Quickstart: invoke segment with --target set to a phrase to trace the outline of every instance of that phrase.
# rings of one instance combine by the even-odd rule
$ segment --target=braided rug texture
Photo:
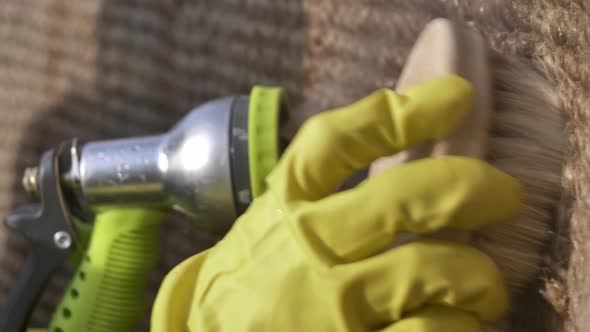
[[[555,226],[553,240],[548,247],[544,272],[513,315],[513,331],[586,331],[590,325],[590,302],[583,297],[590,291],[590,247],[586,244],[590,238],[590,120],[587,108],[590,83],[590,6],[585,0],[376,0],[372,1],[334,0],[223,0],[63,1],[6,0],[0,3],[0,209],[4,216],[11,208],[28,201],[19,183],[23,168],[36,164],[42,152],[71,137],[89,140],[151,134],[165,131],[194,106],[210,98],[234,94],[247,94],[253,84],[281,85],[286,88],[292,115],[284,133],[291,137],[303,120],[317,112],[355,100],[380,87],[393,87],[409,50],[423,26],[432,18],[442,17],[471,22],[484,33],[491,46],[502,54],[515,55],[530,63],[540,63],[560,94],[560,106],[568,115],[569,151],[563,182],[563,204],[559,221]],[[214,244],[217,239],[198,231],[183,217],[175,216],[165,224],[161,242],[161,258],[151,278],[148,293],[152,300],[164,274],[185,258]],[[28,245],[16,235],[2,228],[0,232],[0,304],[4,301],[26,257]],[[52,280],[33,316],[33,326],[46,326],[72,271],[71,267],[63,267]],[[148,330],[149,322],[147,313],[139,331]]]

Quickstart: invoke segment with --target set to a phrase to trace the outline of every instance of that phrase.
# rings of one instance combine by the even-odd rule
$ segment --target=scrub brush
[[[558,109],[556,94],[546,79],[531,67],[514,58],[510,58],[491,52],[480,33],[472,28],[457,25],[445,19],[437,19],[426,25],[409,56],[396,86],[397,91],[403,93],[407,87],[449,74],[455,74],[469,80],[473,85],[475,94],[473,110],[462,126],[446,139],[417,147],[411,150],[377,160],[371,166],[369,175],[398,164],[420,158],[447,155],[460,155],[486,160],[499,169],[513,176],[521,182],[525,191],[525,206],[520,215],[512,220],[471,232],[445,230],[431,236],[468,243],[488,254],[497,263],[503,274],[512,298],[516,297],[538,277],[543,261],[544,247],[550,236],[560,192],[564,150],[566,145],[564,131],[565,121]],[[507,331],[507,321],[500,321],[486,326],[486,331]],[[399,243],[411,240],[411,235],[403,235],[407,237]]]

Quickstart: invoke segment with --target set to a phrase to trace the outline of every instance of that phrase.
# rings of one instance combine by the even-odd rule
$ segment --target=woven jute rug
[[[194,106],[208,99],[226,95],[247,93],[253,84],[281,85],[287,90],[292,118],[284,132],[291,136],[303,120],[316,112],[353,101],[380,87],[393,87],[405,58],[419,31],[432,18],[441,17],[470,22],[482,30],[492,47],[502,54],[519,56],[525,62],[541,64],[560,95],[560,107],[568,116],[569,149],[563,180],[562,212],[553,228],[552,241],[547,245],[545,265],[537,283],[528,291],[526,300],[516,304],[512,316],[514,331],[586,331],[590,325],[590,302],[587,298],[590,287],[590,196],[590,122],[589,115],[590,55],[590,5],[584,0],[393,0],[384,1],[324,0],[228,0],[194,1],[171,0],[117,1],[8,0],[0,2],[0,209],[4,216],[11,208],[28,201],[19,184],[24,167],[36,164],[42,152],[71,137],[89,140],[159,133],[165,131]],[[214,244],[217,239],[196,230],[186,218],[175,216],[165,224],[161,242],[161,259],[152,277],[148,291],[152,299],[164,274],[185,258]],[[0,228],[0,303],[14,283],[27,251],[27,245],[19,237]],[[33,325],[46,326],[72,270],[65,266],[51,282],[33,316]],[[148,330],[147,313],[140,331]]]

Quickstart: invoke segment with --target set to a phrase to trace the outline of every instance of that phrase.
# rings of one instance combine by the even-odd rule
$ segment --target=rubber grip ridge
[[[147,306],[145,292],[147,280],[158,258],[158,241],[160,225],[167,215],[166,211],[131,208],[127,209],[116,209],[100,212],[97,216],[87,252],[83,258],[50,324],[49,332],[78,332],[82,331],[93,332],[134,331]]]

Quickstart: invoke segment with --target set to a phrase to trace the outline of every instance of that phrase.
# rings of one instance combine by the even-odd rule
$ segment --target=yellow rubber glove
[[[497,266],[483,253],[462,244],[423,239],[388,250],[398,232],[426,233],[445,227],[468,229],[508,219],[521,207],[522,188],[514,179],[481,161],[460,157],[449,157],[416,161],[387,170],[368,179],[353,189],[335,193],[340,184],[354,171],[365,167],[378,157],[390,155],[416,144],[445,136],[453,130],[470,110],[473,92],[469,83],[455,76],[449,76],[415,87],[402,96],[386,89],[380,90],[352,105],[320,114],[306,122],[267,180],[268,189],[235,224],[225,238],[212,248],[189,259],[172,271],[163,284],[155,304],[152,319],[152,332],[267,331],[309,331],[470,332],[479,330],[480,320],[496,319],[507,309],[507,293]]]

